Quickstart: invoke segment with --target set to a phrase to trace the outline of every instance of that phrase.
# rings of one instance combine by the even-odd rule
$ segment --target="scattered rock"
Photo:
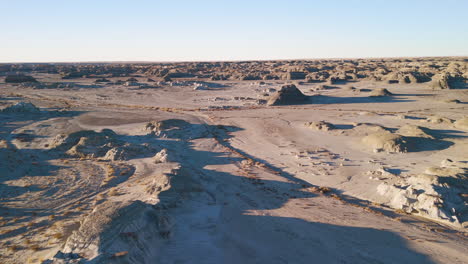
[[[186,139],[191,139],[203,137],[207,135],[207,131],[205,125],[196,124],[192,124],[184,120],[180,119],[166,119],[168,120],[157,121],[153,121],[146,124],[145,130],[158,137]]]
[[[468,191],[467,177],[468,169],[466,164],[449,160],[444,160],[441,167],[429,167],[424,173],[400,179],[397,183],[393,184],[385,182],[380,184],[377,188],[377,192],[387,199],[386,204],[396,209],[401,209],[408,213],[420,215],[434,220],[458,226],[464,226],[468,219],[465,203],[462,196]]]
[[[305,123],[306,126],[315,130],[326,131],[332,130],[336,127],[332,124],[324,121],[320,121],[316,122],[309,122]]]
[[[153,150],[144,145],[137,145],[121,140],[115,132],[109,129],[104,129],[100,132],[88,130],[79,131],[68,135],[62,134],[56,136],[50,145],[52,150],[60,150],[72,156],[84,158],[99,158],[107,160],[127,160],[149,152],[152,152]]]
[[[393,173],[389,172],[387,168],[383,167],[378,168],[380,169],[368,171],[367,170],[366,174],[369,175],[369,179],[382,180],[385,178],[396,176]]]
[[[450,119],[444,117],[436,116],[433,116],[429,117],[425,120],[428,122],[436,124],[452,124],[453,121]]]

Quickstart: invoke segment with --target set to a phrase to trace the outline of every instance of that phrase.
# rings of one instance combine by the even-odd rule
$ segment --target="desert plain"
[[[468,263],[468,191],[468,57],[435,57],[431,58],[407,58],[165,63],[72,63],[0,64],[0,263],[454,263]]]

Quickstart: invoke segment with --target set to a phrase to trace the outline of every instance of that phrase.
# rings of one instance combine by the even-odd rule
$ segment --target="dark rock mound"
[[[450,89],[464,88],[465,84],[465,81],[463,77],[458,75],[452,75],[446,72],[433,76],[431,85],[433,90]]]
[[[172,80],[170,76],[171,75],[167,75],[163,76],[163,81],[166,82],[172,82]]]
[[[19,75],[10,75],[6,76],[5,81],[7,83],[16,83],[33,82],[37,82],[37,81],[34,77],[21,74],[17,74]]]
[[[284,85],[280,90],[270,97],[267,104],[270,105],[284,105],[297,104],[302,103],[307,100],[307,96],[302,93],[295,85],[291,84],[292,85]]]
[[[288,80],[302,80],[306,78],[306,74],[305,72],[301,72],[291,71],[293,72],[289,72],[285,75],[285,79]]]

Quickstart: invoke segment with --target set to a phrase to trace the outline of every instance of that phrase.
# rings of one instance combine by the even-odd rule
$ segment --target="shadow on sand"
[[[275,210],[296,199],[315,198],[316,194],[303,190],[313,185],[296,178],[290,174],[267,164],[267,169],[277,172],[285,181],[265,180],[257,177],[253,169],[246,177],[210,168],[210,166],[236,163],[246,159],[255,159],[230,147],[226,140],[229,136],[229,131],[234,131],[239,128],[231,127],[192,125],[176,128],[174,134],[180,135],[204,127],[210,133],[201,133],[199,138],[216,138],[225,148],[218,147],[211,151],[200,151],[192,140],[169,141],[149,135],[139,139],[156,140],[158,144],[167,146],[169,150],[183,150],[177,158],[182,167],[170,177],[171,188],[158,195],[160,202],[153,206],[151,214],[145,213],[142,217],[149,220],[150,224],[144,227],[132,224],[122,224],[132,211],[143,202],[136,202],[120,210],[121,217],[115,218],[101,235],[100,255],[96,258],[83,263],[433,263],[430,259],[410,248],[400,236],[391,232],[373,228],[344,226],[308,221],[293,217],[279,217],[268,214],[260,215],[250,215],[250,211]],[[172,217],[171,228],[162,228],[160,224],[161,215]],[[320,210],[318,204],[311,204],[303,210]],[[126,251],[125,256],[115,258],[115,252]],[[60,258],[70,258],[70,254],[59,254]],[[143,245],[149,238],[153,243]]]

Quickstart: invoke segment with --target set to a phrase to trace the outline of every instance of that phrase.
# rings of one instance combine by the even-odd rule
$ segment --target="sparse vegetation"
[[[120,193],[117,188],[114,187],[110,189],[108,193],[109,196],[116,196],[120,195]]]
[[[33,251],[35,251],[36,252],[40,250],[42,248],[38,245],[31,245],[29,248]]]
[[[56,239],[62,239],[63,238],[63,234],[61,233],[57,233],[53,234],[53,237]]]
[[[243,235],[248,234],[248,246],[261,244],[267,248],[270,241],[261,234],[273,234],[271,243],[282,241],[289,246],[273,245],[285,257],[292,248],[304,255],[340,241],[339,249],[355,248],[354,254],[364,248],[367,256],[352,255],[351,261],[380,259],[375,253],[386,247],[395,257],[402,251],[416,261],[437,259],[430,250],[438,253],[451,246],[451,236],[440,236],[435,224],[424,230],[413,214],[424,214],[424,208],[409,207],[424,190],[405,182],[418,173],[422,181],[434,186],[443,180],[441,171],[461,171],[450,178],[457,185],[466,171],[450,160],[436,169],[420,170],[420,166],[444,155],[454,160],[464,151],[459,142],[466,140],[461,110],[464,106],[464,91],[425,92],[424,84],[418,84],[416,93],[409,84],[445,71],[458,75],[466,73],[465,60],[455,59],[456,65],[449,67],[450,60],[421,58],[417,60],[403,59],[296,61],[199,63],[129,64],[81,64],[44,65],[10,66],[19,72],[30,72],[42,82],[33,87],[4,85],[0,91],[19,91],[43,108],[34,115],[21,115],[24,120],[15,120],[0,110],[0,125],[5,126],[5,140],[0,140],[0,155],[6,162],[0,164],[0,169],[7,171],[1,185],[0,210],[1,262],[10,257],[19,263],[38,261],[36,255],[53,256],[53,250],[108,237],[106,232],[130,243],[127,252],[124,244],[109,248],[107,241],[99,241],[98,259],[123,258],[115,261],[123,262],[147,251],[147,237],[169,239],[175,243],[187,232],[203,231],[210,238],[218,238],[227,221],[232,221],[241,244]],[[46,80],[58,70],[66,74],[86,73],[86,78],[79,77],[66,88],[57,88],[66,82],[60,82],[51,88]],[[401,235],[415,231],[415,237],[433,236],[444,243],[427,243],[422,247],[406,248],[407,238]],[[132,77],[138,82],[149,77],[159,80],[153,84],[162,89],[148,89],[144,85],[131,88],[117,82]],[[382,151],[390,146],[380,133],[400,135],[391,142],[410,147],[410,155],[404,151]],[[442,195],[426,192],[426,199],[434,199],[430,209],[445,210],[447,204]],[[171,77],[171,84],[158,81],[169,73],[182,74],[186,70],[197,79]],[[442,216],[463,221],[465,211],[455,208]],[[399,141],[416,138],[414,145],[429,139],[428,149],[418,154],[411,141]],[[443,106],[442,117],[433,120],[428,116],[434,111],[428,105]],[[86,89],[97,78],[108,78],[111,82],[98,88]],[[143,128],[148,118],[155,118],[150,124],[169,124],[165,127]],[[154,158],[163,148],[167,159],[157,164]],[[389,211],[397,199],[405,205],[395,213]],[[362,145],[360,139],[370,137],[377,147]],[[463,200],[468,196],[462,187],[453,197]],[[267,106],[269,96],[274,100],[271,104],[300,103],[300,105]],[[20,99],[0,100],[1,108]],[[459,103],[447,105],[443,100],[457,97]],[[404,88],[393,84],[393,78],[404,80]],[[383,95],[368,97],[379,88],[385,89]],[[419,130],[409,131],[403,124],[418,125]],[[23,134],[35,135],[28,141],[15,136]],[[215,73],[222,82],[207,82]],[[292,85],[282,76],[292,79],[303,78]],[[87,259],[88,255],[77,249],[80,258]],[[352,82],[353,89],[344,89],[347,82]],[[193,89],[194,83],[207,89]],[[248,83],[237,80],[260,79]],[[169,220],[159,222],[161,215]],[[173,124],[174,117],[182,122]],[[81,125],[91,130],[79,130]]]
[[[122,251],[120,252],[115,253],[114,252],[113,257],[116,257],[117,258],[126,256],[129,252],[127,251]]]
[[[18,251],[20,248],[18,245],[12,245],[8,247],[8,250],[14,252]]]

